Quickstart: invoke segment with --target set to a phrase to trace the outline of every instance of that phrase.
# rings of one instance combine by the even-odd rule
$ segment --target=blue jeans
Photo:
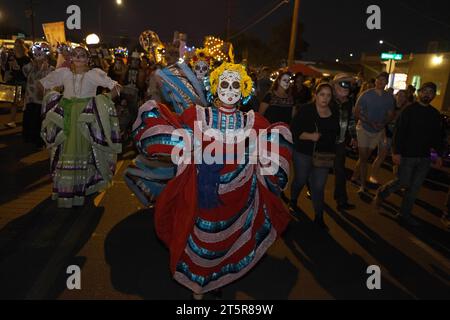
[[[299,196],[303,188],[309,179],[311,196],[316,216],[316,218],[323,218],[324,202],[324,192],[328,176],[330,170],[327,168],[318,168],[313,166],[312,161],[312,157],[295,151],[293,155],[295,176],[291,189],[291,205],[296,205]]]
[[[378,191],[378,196],[385,199],[392,193],[402,189],[406,191],[403,198],[401,207],[400,214],[406,217],[411,216],[412,210],[418,193],[430,169],[431,161],[429,158],[411,158],[403,157],[399,166],[396,179],[381,187]]]

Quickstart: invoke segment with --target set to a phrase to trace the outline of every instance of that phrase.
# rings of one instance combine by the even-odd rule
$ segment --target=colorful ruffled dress
[[[290,220],[288,211],[280,198],[280,193],[287,186],[292,148],[292,135],[285,124],[270,124],[265,118],[254,112],[244,113],[240,111],[198,106],[190,107],[180,115],[174,114],[164,105],[149,101],[140,108],[139,115],[134,125],[134,135],[140,155],[126,172],[125,181],[144,204],[150,205],[156,197],[155,216],[156,233],[170,250],[170,268],[174,278],[197,294],[202,294],[224,286],[238,279],[251,270],[283,231]],[[265,139],[270,150],[275,150],[279,159],[279,170],[270,175],[263,175],[261,169],[266,166],[261,160],[251,161],[249,145],[245,148],[245,152],[239,152],[226,137],[238,133],[247,132],[252,128],[261,139]],[[209,148],[211,142],[195,139],[199,131],[203,134],[212,134],[225,144],[231,145],[224,154],[227,159],[240,157],[240,161],[230,161],[223,165],[211,164],[182,163],[170,161],[173,154],[184,155],[186,150],[193,149],[203,152]]]
[[[108,96],[104,95],[96,96],[97,88],[102,87],[113,89],[117,83],[109,78],[101,69],[94,69],[82,74],[74,74],[69,68],[59,68],[40,81],[45,89],[50,89],[63,86],[64,90],[63,96],[57,92],[51,92],[44,97],[43,108],[43,114],[44,118],[41,135],[51,152],[51,172],[53,180],[53,199],[58,201],[58,206],[64,208],[70,208],[74,206],[84,206],[85,197],[105,189],[110,185],[115,171],[117,156],[121,151],[120,134],[117,116],[114,104]]]

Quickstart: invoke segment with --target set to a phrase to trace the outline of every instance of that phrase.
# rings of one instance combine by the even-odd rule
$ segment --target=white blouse
[[[46,78],[39,80],[45,89],[50,89],[63,86],[64,88],[64,98],[89,98],[96,97],[97,87],[104,87],[112,90],[117,84],[117,82],[108,77],[106,73],[102,70],[97,68],[91,70],[83,74],[75,74],[68,68],[60,68],[51,73]]]

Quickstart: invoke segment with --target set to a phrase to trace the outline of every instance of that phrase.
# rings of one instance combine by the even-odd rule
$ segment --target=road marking
[[[121,160],[117,162],[116,171],[115,175],[116,174],[117,175],[120,171],[120,170],[122,167],[124,163],[124,162],[125,161]]]
[[[100,204],[104,197],[106,193],[106,191],[101,192],[94,200],[94,203],[95,207],[99,207]]]
[[[103,199],[106,194],[106,190],[102,192],[95,198],[94,203],[95,207],[99,207]],[[125,161],[121,160],[117,162],[116,171],[115,176],[117,176],[121,169]],[[116,183],[118,182],[113,182]]]

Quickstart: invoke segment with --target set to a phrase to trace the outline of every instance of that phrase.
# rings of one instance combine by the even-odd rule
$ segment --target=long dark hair
[[[271,91],[274,92],[278,90],[279,86],[281,80],[284,75],[289,75],[292,80],[293,75],[291,72],[284,70],[281,71],[279,71],[279,74],[273,84],[271,88]],[[290,97],[293,94],[292,87],[291,85],[287,92]]]

